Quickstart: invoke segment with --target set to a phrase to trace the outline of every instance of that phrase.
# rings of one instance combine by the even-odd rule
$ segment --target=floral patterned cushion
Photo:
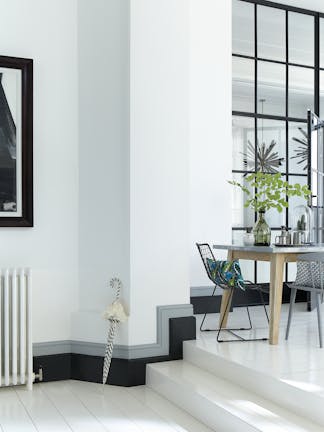
[[[245,291],[245,286],[241,271],[240,265],[238,260],[228,261],[214,260],[207,258],[207,264],[211,277],[215,284],[220,286],[225,285],[229,287],[239,288]]]

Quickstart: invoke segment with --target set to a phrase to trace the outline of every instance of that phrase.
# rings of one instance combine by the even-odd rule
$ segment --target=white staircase
[[[174,403],[217,432],[250,432],[254,431],[273,432],[319,432],[324,430],[324,398],[289,384],[273,376],[254,370],[252,365],[247,367],[204,349],[197,341],[189,341],[184,343],[184,360],[150,364],[147,368],[147,386]]]

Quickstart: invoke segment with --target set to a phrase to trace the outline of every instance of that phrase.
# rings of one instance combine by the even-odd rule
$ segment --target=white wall
[[[132,345],[156,342],[156,306],[189,303],[190,288],[189,265],[193,266],[191,284],[201,284],[204,276],[194,243],[196,241],[231,241],[231,191],[226,182],[231,176],[231,2],[207,0],[130,0],[130,10],[127,9],[127,1],[79,0],[80,182],[80,311],[74,316],[73,339],[105,342],[105,326],[99,314],[112,297],[105,283],[114,273],[122,278],[125,285],[123,296],[129,308],[130,316],[128,323],[123,325],[116,343]],[[95,64],[96,76],[92,78]],[[127,70],[127,55],[130,62]]]
[[[0,0],[0,54],[4,55],[30,58],[34,59],[34,204],[35,224],[34,228],[0,228],[0,266],[30,266],[33,270],[34,279],[33,312],[34,321],[33,329],[35,342],[65,339],[70,339],[70,324],[71,310],[77,307],[77,241],[78,219],[78,181],[77,79],[77,41],[76,0],[9,0]]]
[[[189,303],[189,261],[188,257],[189,211],[189,4],[187,0],[131,0],[131,41],[130,88],[131,92],[130,117],[130,162],[131,206],[131,285],[130,300],[129,345],[156,342],[156,306],[161,305]]]
[[[225,0],[191,0],[190,19],[190,258],[190,286],[210,285],[204,270],[196,247],[195,242],[221,243],[231,242],[231,188],[226,181],[232,178],[231,91],[231,45],[232,41],[231,24],[231,1]]]
[[[80,217],[79,240],[80,294],[80,310],[73,318],[73,339],[104,342],[106,325],[101,316],[103,310],[113,300],[114,294],[108,286],[109,279],[114,276],[120,277],[124,284],[123,296],[128,304],[130,263],[129,252],[129,0],[78,0],[79,80],[79,150],[80,190],[79,213]],[[118,343],[127,343],[127,327],[123,326],[119,332]]]

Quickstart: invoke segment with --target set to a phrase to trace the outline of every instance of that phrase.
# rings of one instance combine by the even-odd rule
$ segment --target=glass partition
[[[310,180],[307,171],[309,151],[307,121],[307,111],[312,110],[315,114],[324,116],[324,15],[313,11],[304,10],[282,4],[274,4],[264,0],[260,5],[257,0],[233,0],[233,175],[236,180],[243,182],[247,174],[259,170],[261,165],[271,172],[280,172],[283,179],[293,183],[308,184]],[[246,228],[254,223],[255,215],[252,210],[244,208],[244,196],[233,189],[233,240],[241,238]],[[289,209],[280,214],[274,211],[267,213],[267,219],[273,233],[278,233],[282,224],[289,226],[292,222]],[[260,270],[255,266],[256,282],[260,271],[266,274],[261,264]],[[290,208],[298,203],[291,200]]]

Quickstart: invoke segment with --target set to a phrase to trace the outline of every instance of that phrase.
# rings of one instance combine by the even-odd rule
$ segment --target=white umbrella
[[[120,300],[120,294],[122,286],[122,282],[117,278],[112,278],[110,281],[110,286],[112,289],[116,289],[116,299],[112,304],[108,306],[103,315],[104,319],[110,321],[110,327],[108,332],[106,349],[103,367],[103,378],[102,380],[103,384],[106,384],[109,372],[112,357],[114,340],[117,328],[117,324],[126,321],[128,317]]]

